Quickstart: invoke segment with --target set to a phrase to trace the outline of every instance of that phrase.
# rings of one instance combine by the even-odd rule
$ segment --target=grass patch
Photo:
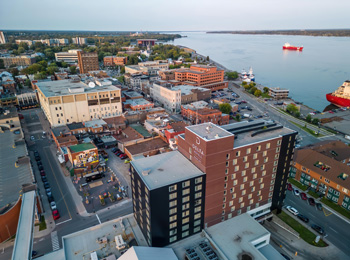
[[[269,93],[262,93],[261,97],[263,98],[267,98],[269,99],[272,97],[267,94]]]
[[[350,219],[350,211],[349,211],[335,203],[328,199],[324,197],[321,199],[321,203],[322,202],[339,213],[345,217]]]
[[[313,197],[315,198],[319,198],[319,195],[313,191],[311,190],[310,189],[307,193]]]
[[[39,226],[39,231],[45,230],[47,228],[45,220],[45,217],[43,216],[41,216],[41,218]]]
[[[281,213],[277,215],[279,218],[292,228],[299,233],[300,238],[304,239],[303,240],[311,245],[319,247],[324,247],[329,246],[321,239],[317,244],[314,242],[316,238],[316,235],[309,230],[304,226],[293,218],[283,211]]]
[[[289,178],[288,181],[295,186],[296,186],[303,191],[305,191],[308,187],[304,185],[292,178]]]
[[[291,123],[297,126],[303,130],[307,132],[315,137],[322,137],[325,135],[319,134],[315,134],[315,131],[308,128],[292,121],[288,121]]]

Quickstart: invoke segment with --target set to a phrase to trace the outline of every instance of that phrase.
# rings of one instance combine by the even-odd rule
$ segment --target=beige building
[[[285,89],[277,87],[275,88],[269,88],[269,95],[275,99],[284,99],[288,98],[289,92],[289,90],[287,89]]]
[[[56,61],[61,62],[74,63],[78,62],[78,51],[82,51],[79,49],[75,49],[77,50],[70,50],[67,52],[61,52],[55,53],[55,57]]]
[[[44,112],[52,127],[74,122],[82,122],[102,118],[106,118],[118,116],[122,114],[121,90],[111,84],[107,85],[97,86],[93,83],[86,84],[82,82],[78,82],[69,80],[60,80],[56,81],[40,82],[36,83],[39,101]]]
[[[131,74],[142,73],[150,75],[157,75],[157,72],[163,70],[167,70],[169,69],[169,65],[167,61],[161,60],[156,60],[158,61],[153,61],[141,62],[137,64],[139,65],[133,65],[125,66],[125,72]]]
[[[23,66],[27,66],[31,65],[36,62],[36,61],[35,57],[25,56],[27,55],[22,55],[22,56],[4,57],[0,58],[4,60],[4,66],[8,68],[9,67],[12,65]]]

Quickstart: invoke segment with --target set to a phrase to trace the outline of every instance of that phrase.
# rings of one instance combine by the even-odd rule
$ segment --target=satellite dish
[[[93,82],[89,82],[88,86],[91,88],[94,88],[95,87],[95,83]]]

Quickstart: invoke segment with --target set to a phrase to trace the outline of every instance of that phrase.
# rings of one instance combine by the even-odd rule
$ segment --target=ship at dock
[[[283,50],[289,50],[302,51],[303,49],[302,45],[301,47],[293,46],[288,43],[285,43],[283,46]]]
[[[244,68],[241,73],[241,77],[242,81],[244,81],[248,82],[248,83],[252,81],[253,82],[255,82],[255,75],[253,74],[253,70],[251,66],[248,73],[245,70]]]
[[[337,90],[332,93],[325,94],[328,101],[335,105],[339,107],[350,107],[350,80],[348,80],[344,82],[342,86],[340,86]]]

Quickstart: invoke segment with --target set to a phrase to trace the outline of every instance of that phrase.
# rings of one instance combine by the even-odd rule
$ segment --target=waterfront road
[[[307,225],[310,226],[313,224],[316,224],[324,228],[325,232],[325,238],[337,247],[346,254],[350,257],[350,246],[349,248],[350,234],[349,232],[350,228],[350,224],[346,222],[342,219],[335,215],[325,209],[321,211],[314,206],[310,206],[306,200],[302,200],[299,196],[295,196],[293,192],[287,190],[286,198],[283,204],[287,206],[289,205],[297,209],[299,213],[308,217],[310,221]]]

